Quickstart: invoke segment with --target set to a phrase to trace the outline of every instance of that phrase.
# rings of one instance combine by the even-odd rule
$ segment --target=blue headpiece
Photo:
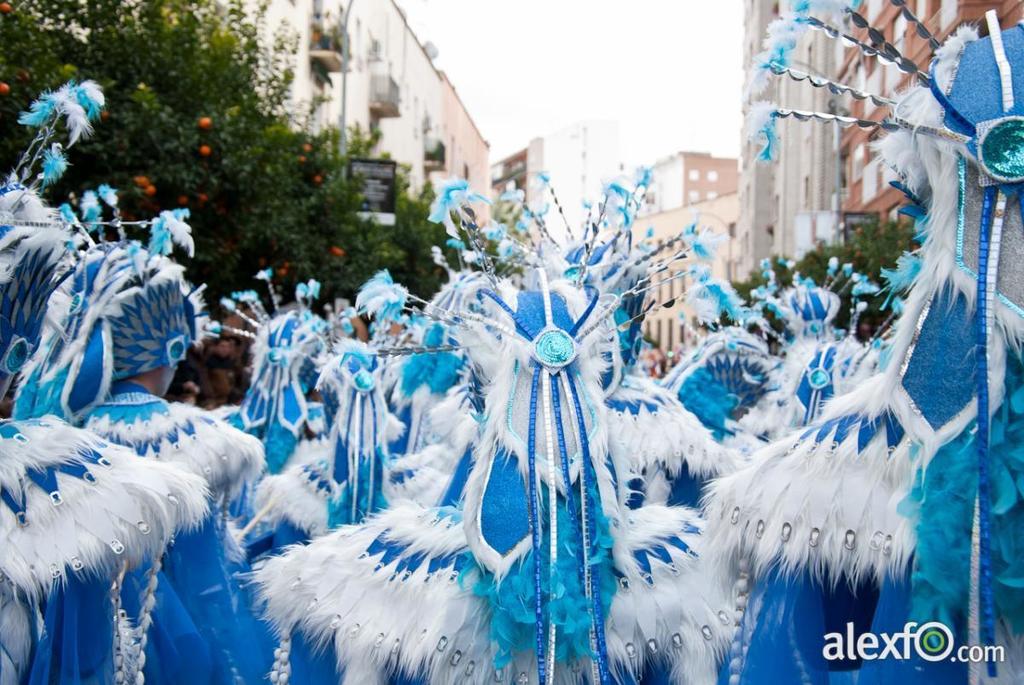
[[[59,263],[66,254],[67,235],[55,226],[36,228],[11,225],[24,220],[49,219],[48,212],[32,192],[17,184],[11,184],[0,188],[0,394],[4,393],[14,376],[22,370],[39,342],[50,296],[61,281]],[[17,205],[22,205],[17,211],[10,211]]]
[[[278,314],[260,324],[253,351],[253,379],[238,412],[238,421],[244,430],[261,438],[267,448],[268,466],[271,472],[277,472],[286,463],[310,420],[310,407],[305,397],[315,386],[321,360],[326,348],[327,323],[307,308],[320,286],[315,281],[299,284],[296,292],[298,308]],[[251,313],[260,316],[262,309],[258,308]]]
[[[69,254],[67,247],[69,238],[57,213],[45,206],[36,193],[36,189],[52,184],[60,178],[68,164],[61,144],[53,142],[61,121],[69,134],[69,146],[91,133],[91,122],[98,118],[104,103],[103,94],[93,81],[80,83],[70,82],[56,91],[44,93],[19,119],[19,123],[37,130],[36,135],[5,180],[0,180],[0,396],[6,391],[13,377],[24,368],[39,343],[50,297],[68,272],[59,268],[60,261]]]
[[[335,356],[325,364],[318,381],[317,387],[323,398],[326,420],[329,428],[343,418],[338,415],[342,408],[348,406],[348,395],[352,393],[361,394],[372,393],[377,386],[378,359],[366,344],[354,339],[345,339],[337,343],[334,352]]]
[[[787,326],[796,338],[826,338],[832,334],[832,323],[838,313],[841,303],[839,296],[829,289],[806,283],[798,283],[782,294],[782,308]]]
[[[136,242],[99,244],[86,251],[62,291],[62,297],[51,306],[61,321],[61,331],[49,336],[33,360],[31,370],[31,387],[24,389],[19,400],[19,412],[23,415],[60,414],[67,417],[80,415],[105,398],[112,381],[127,378],[163,367],[173,367],[184,358],[189,346],[202,335],[203,306],[198,289],[191,289],[183,278],[183,268],[162,255],[152,254]]]

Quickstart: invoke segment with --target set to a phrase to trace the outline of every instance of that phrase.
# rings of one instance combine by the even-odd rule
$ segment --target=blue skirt
[[[113,644],[113,610],[110,593],[111,581],[105,578],[83,579],[71,575],[64,586],[55,587],[45,602],[43,629],[37,640],[28,679],[29,685],[107,685],[114,683]]]
[[[193,684],[207,682],[216,685],[263,682],[271,667],[274,642],[266,626],[253,615],[253,603],[248,589],[240,581],[240,576],[250,570],[246,562],[229,560],[225,554],[226,530],[219,515],[214,512],[196,531],[178,536],[173,546],[166,552],[164,564],[165,591],[174,593],[205,643],[211,664],[209,680],[184,679],[180,681],[169,678],[160,681],[157,674],[150,682],[148,663],[146,671],[147,685],[152,682]],[[162,617],[154,615],[154,622]]]

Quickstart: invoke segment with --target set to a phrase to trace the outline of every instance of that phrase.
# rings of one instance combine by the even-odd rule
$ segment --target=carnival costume
[[[206,511],[204,481],[167,464],[142,464],[129,451],[51,416],[0,422],[0,526],[5,548],[0,563],[0,679],[4,685],[23,683],[139,683],[148,626],[144,621],[134,625],[121,616],[119,591],[125,572],[161,555],[171,537],[198,524]],[[94,82],[71,83],[38,99],[20,121],[40,130],[28,151],[0,188],[0,381],[4,394],[23,369],[39,343],[51,295],[59,287],[73,261],[67,246],[73,241],[66,221],[42,203],[35,190],[57,181],[67,164],[61,144],[52,141],[61,120],[66,124],[72,142],[88,134],[103,105],[103,95]],[[41,157],[43,171],[33,178],[34,166]]]
[[[478,251],[491,286],[481,292],[484,312],[424,310],[447,323],[479,376],[485,409],[461,506],[434,508],[403,502],[357,526],[347,526],[269,561],[255,574],[269,614],[285,640],[271,679],[289,680],[288,643],[293,632],[334,654],[345,682],[373,683],[400,676],[430,682],[579,682],[625,682],[661,667],[682,683],[710,680],[732,619],[727,598],[706,592],[696,557],[702,523],[691,509],[648,504],[632,510],[624,506],[627,465],[609,450],[602,378],[617,300],[561,279],[549,284],[545,267],[529,274],[536,288],[519,289],[496,278],[488,257]],[[469,192],[452,185],[439,201],[460,217],[471,241],[480,237],[465,203]]]
[[[799,117],[889,132],[879,148],[901,177],[898,184],[921,209],[917,227],[925,241],[919,251],[902,259],[917,264],[902,286],[910,289],[891,347],[891,360],[880,373],[833,402],[809,426],[755,454],[750,465],[714,484],[708,511],[712,556],[722,564],[720,575],[740,574],[742,621],[721,676],[722,683],[833,682],[845,672],[858,671],[857,683],[950,683],[1013,677],[1021,672],[1021,598],[1016,569],[1022,556],[1019,531],[1022,502],[1014,484],[1020,474],[1020,416],[1022,305],[1019,272],[1024,241],[1017,184],[1021,181],[1018,109],[1024,89],[1024,28],[1002,30],[993,11],[986,16],[989,36],[981,39],[972,27],[961,28],[938,49],[928,74],[900,55],[875,52],[911,74],[916,83],[894,100],[830,85],[888,108],[889,116],[881,122],[803,112]],[[822,636],[827,632],[892,633],[903,630],[908,621],[943,623],[952,642],[1006,646],[1006,663],[969,666],[944,654],[913,651],[904,659],[826,659]],[[841,3],[802,3],[772,31],[774,37],[814,27],[835,34],[828,10],[868,24],[855,8]],[[755,128],[771,143],[776,118],[794,116],[794,111],[767,107]],[[766,60],[766,70],[792,75],[783,49]]]
[[[161,373],[168,383],[177,363],[184,358],[188,346],[204,334],[200,289],[191,288],[183,279],[183,269],[168,258],[175,243],[191,252],[192,240],[183,214],[166,213],[153,222],[147,248],[135,241],[100,242],[85,251],[51,307],[51,315],[60,321],[60,329],[45,338],[26,372],[27,380],[17,398],[18,411],[28,415],[58,414],[80,423],[107,441],[132,449],[143,465],[166,464],[205,480],[210,510],[197,529],[177,536],[165,555],[154,554],[146,571],[129,576],[122,594],[124,609],[141,624],[153,624],[154,638],[145,643],[145,676],[151,683],[232,682],[259,678],[269,656],[252,647],[265,640],[259,624],[252,616],[236,575],[247,570],[228,530],[225,509],[243,487],[263,470],[263,454],[260,442],[192,405],[170,403],[155,395],[143,379]]]

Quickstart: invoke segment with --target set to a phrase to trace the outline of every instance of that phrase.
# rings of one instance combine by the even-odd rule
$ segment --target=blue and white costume
[[[1006,160],[1020,159],[1018,94],[1024,93],[1024,30],[1018,26],[1002,32],[992,11],[987,17],[989,37],[980,39],[972,27],[961,28],[938,50],[929,74],[890,104],[889,132],[880,148],[924,210],[918,226],[927,238],[919,251],[908,259],[921,260],[891,346],[891,360],[879,373],[831,404],[810,425],[755,454],[750,465],[714,484],[708,513],[712,556],[722,564],[720,573],[740,573],[742,620],[720,683],[847,682],[853,672],[858,683],[922,683],[1011,682],[1022,673],[1020,590],[1014,579],[1021,557],[1019,523],[1024,501],[1011,485],[1020,475],[1021,406],[1016,398],[1024,381],[1020,348],[1024,325],[1019,274],[1024,238],[1018,192],[1024,169]],[[935,662],[914,651],[905,659],[825,661],[823,647],[825,632],[899,632],[908,621],[940,621],[949,630],[947,644],[999,644],[1006,648],[1006,663],[969,666],[943,655]]]
[[[756,408],[771,388],[782,362],[771,354],[765,341],[739,326],[732,326],[710,333],[690,355],[674,367],[660,384],[676,394],[683,403],[722,444],[743,451],[756,447],[759,441],[740,424],[739,420]]]
[[[731,602],[697,570],[702,522],[691,509],[647,503],[633,510],[625,506],[627,462],[609,449],[609,425],[602,378],[617,298],[602,298],[567,281],[548,283],[544,268],[536,270],[537,288],[520,290],[505,281],[483,291],[483,312],[451,311],[432,313],[455,324],[453,331],[479,379],[484,405],[470,473],[458,506],[430,507],[402,502],[357,526],[347,526],[269,561],[255,574],[269,615],[284,637],[298,633],[306,644],[326,645],[346,683],[374,683],[401,676],[432,683],[552,682],[629,682],[653,671],[671,672],[676,682],[709,682],[732,622]],[[279,652],[272,678],[289,677],[288,651]]]
[[[0,536],[4,540],[0,561],[0,684],[135,682],[148,629],[144,622],[134,625],[119,616],[119,592],[125,572],[161,555],[171,537],[197,524],[206,512],[204,481],[169,465],[142,463],[129,451],[51,417],[0,422]],[[94,83],[69,84],[37,101],[24,122],[41,130],[19,167],[0,186],[0,389],[4,394],[39,345],[49,300],[68,270],[70,236],[58,216],[40,201],[34,188],[55,181],[62,168],[45,167],[39,177],[32,178],[32,148],[47,149],[43,159],[64,159],[59,145],[51,142],[58,120],[67,117],[72,141],[88,132],[88,121],[98,116],[104,98]]]
[[[284,470],[296,452],[305,453],[318,448],[303,444],[316,435],[313,429],[319,409],[312,406],[308,396],[313,391],[327,345],[327,323],[309,309],[319,291],[319,284],[312,280],[296,288],[296,308],[267,317],[262,307],[254,307],[250,314],[240,314],[256,328],[253,356],[252,380],[238,411],[229,420],[247,432],[260,438],[265,448],[268,474],[276,474]],[[238,313],[243,304],[232,299],[226,299],[221,302],[231,311]],[[265,280],[269,281],[269,275],[261,271]]]
[[[152,683],[204,682],[223,683],[259,677],[269,657],[252,648],[264,640],[259,623],[251,616],[236,574],[246,571],[226,524],[225,507],[263,470],[263,450],[259,441],[191,405],[167,403],[144,384],[160,373],[169,382],[174,367],[201,333],[202,309],[197,292],[184,282],[181,268],[164,255],[171,253],[171,239],[188,246],[191,240],[183,226],[168,226],[166,221],[154,223],[149,249],[135,242],[100,243],[86,251],[68,280],[53,315],[61,321],[61,331],[49,337],[40,348],[19,405],[37,414],[52,412],[74,419],[104,439],[133,450],[141,464],[166,463],[204,480],[211,511],[194,531],[178,535],[164,557],[155,554],[145,575],[129,576],[122,598],[126,611],[141,623],[153,623],[156,638],[146,644],[145,677]]]

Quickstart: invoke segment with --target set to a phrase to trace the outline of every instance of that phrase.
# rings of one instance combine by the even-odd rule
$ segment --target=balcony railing
[[[310,59],[318,63],[328,72],[340,72],[342,68],[342,33],[338,25],[323,25],[315,21],[310,28]]]
[[[370,91],[370,111],[376,118],[388,118],[400,116],[400,88],[396,81],[387,74],[376,74],[371,76]]]
[[[435,138],[425,137],[424,142],[424,166],[427,171],[437,171],[444,170],[446,166],[446,149],[444,143],[440,140]]]

